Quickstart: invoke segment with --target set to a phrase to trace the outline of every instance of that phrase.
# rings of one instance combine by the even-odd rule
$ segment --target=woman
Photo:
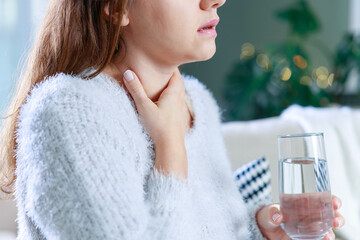
[[[19,239],[264,239],[287,239],[286,235],[279,226],[282,216],[276,204],[253,209],[246,208],[232,180],[230,167],[221,137],[219,109],[211,94],[200,82],[190,77],[182,77],[177,66],[189,62],[210,59],[215,52],[216,26],[219,20],[217,10],[226,0],[109,0],[105,1],[52,0],[27,67],[9,111],[14,114],[9,116],[2,133],[2,152],[6,159],[2,174],[4,188],[11,192],[13,185],[18,206]],[[337,213],[334,224],[340,221],[339,228],[345,220]],[[334,206],[338,206],[341,200],[334,198]],[[330,239],[335,237],[331,231],[326,237]]]

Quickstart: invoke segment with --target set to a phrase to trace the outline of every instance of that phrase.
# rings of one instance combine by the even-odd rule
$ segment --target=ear
[[[123,13],[120,24],[122,26],[127,26],[129,23],[130,22],[128,14],[128,10],[125,10]],[[107,3],[104,8],[104,13],[106,20],[109,20],[110,18],[110,3]],[[114,24],[118,24],[120,20],[120,12],[114,12],[112,16],[113,20],[112,18]]]
[[[128,11],[129,10],[125,10],[123,13],[122,18],[120,24],[122,27],[127,26],[130,22]]]

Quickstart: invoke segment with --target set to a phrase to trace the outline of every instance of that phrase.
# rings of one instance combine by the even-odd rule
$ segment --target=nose
[[[226,0],[201,0],[200,4],[200,8],[203,10],[207,10],[212,9],[210,8],[216,9],[220,7],[225,4]]]

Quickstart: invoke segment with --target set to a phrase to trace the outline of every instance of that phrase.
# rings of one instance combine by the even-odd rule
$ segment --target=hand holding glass
[[[279,179],[280,209],[283,214],[283,221],[281,226],[291,239],[322,239],[328,232],[332,226],[334,216],[327,163],[325,153],[323,133],[315,133],[313,134],[287,135],[278,137],[279,159]]]

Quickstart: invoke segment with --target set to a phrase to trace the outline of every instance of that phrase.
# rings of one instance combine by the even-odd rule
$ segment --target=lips
[[[218,24],[220,19],[216,18],[218,19],[214,19],[201,26],[197,31],[198,33],[211,36],[216,36],[217,34],[215,28]]]

